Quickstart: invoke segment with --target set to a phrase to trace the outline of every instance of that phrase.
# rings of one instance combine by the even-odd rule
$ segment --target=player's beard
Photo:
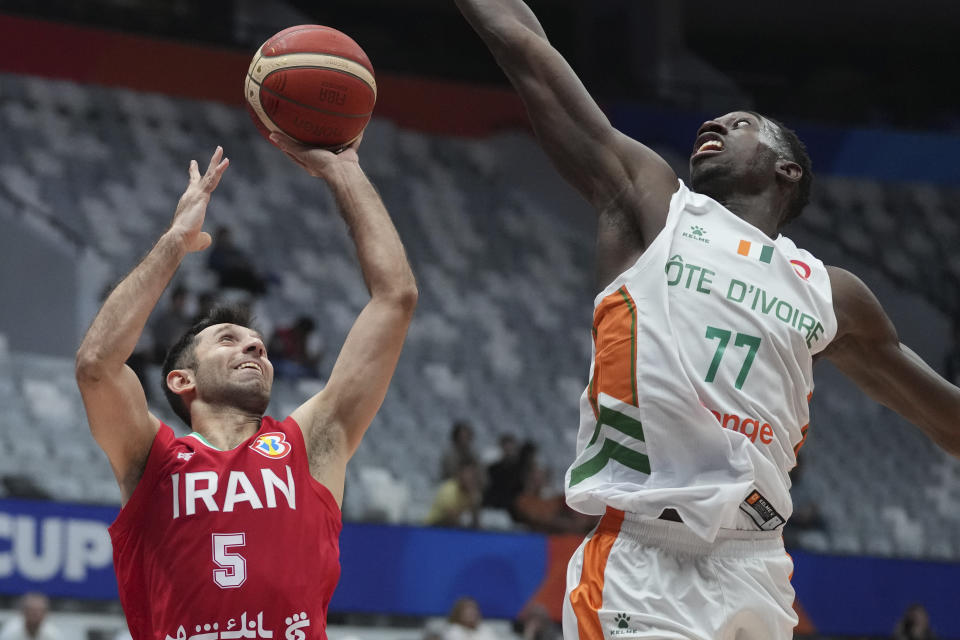
[[[252,415],[262,416],[266,411],[270,398],[272,382],[264,377],[251,375],[242,380],[238,380],[231,374],[237,374],[235,370],[227,372],[214,367],[201,364],[196,370],[198,395],[208,404],[235,408]]]
[[[773,151],[765,148],[747,156],[743,154],[735,156],[736,151],[732,148],[717,156],[702,159],[690,168],[690,185],[694,191],[710,197],[722,203],[729,198],[741,195],[758,195],[767,189],[771,180],[775,180],[775,165],[777,158]]]
[[[708,158],[701,161],[691,169],[691,188],[696,192],[710,197],[720,202],[725,201],[729,195],[738,193],[744,184],[741,168],[733,166],[716,158]]]

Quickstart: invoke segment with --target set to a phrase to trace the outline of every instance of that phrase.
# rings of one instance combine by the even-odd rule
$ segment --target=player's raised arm
[[[356,151],[359,140],[339,154],[303,146],[280,134],[274,134],[271,139],[314,176],[323,178],[332,190],[355,245],[364,279],[371,297],[352,327],[340,352],[324,390],[293,412],[292,416],[302,428],[311,456],[311,469],[315,477],[331,491],[338,501],[342,500],[345,467],[382,403],[397,363],[418,296],[416,283],[399,236],[378,194],[360,167]]]
[[[522,0],[455,0],[459,9],[485,42],[525,103],[534,129],[543,147],[564,177],[583,194],[601,214],[612,207],[634,214],[647,243],[663,225],[671,195],[677,190],[677,177],[667,163],[650,149],[617,131],[597,105],[571,67],[550,43],[534,14]]]
[[[205,249],[212,239],[202,228],[208,201],[229,163],[218,146],[204,175],[200,174],[196,161],[190,161],[188,186],[179,202],[171,225],[143,260],[109,295],[87,332],[76,354],[76,376],[93,436],[107,455],[120,486],[123,503],[129,499],[139,479],[160,422],[149,413],[144,391],[136,375],[125,363],[134,350],[150,314],[186,254]]]
[[[916,354],[900,342],[896,330],[874,295],[863,282],[845,270],[829,267],[838,322],[838,333],[824,355],[873,399],[895,411],[925,432],[933,441],[950,454],[960,457],[960,390],[939,375]]]

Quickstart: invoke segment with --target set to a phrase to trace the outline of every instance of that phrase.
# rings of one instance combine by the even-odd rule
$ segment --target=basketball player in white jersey
[[[781,528],[791,513],[789,473],[806,435],[813,360],[825,356],[874,399],[904,415],[950,453],[960,456],[960,390],[945,381],[903,344],[872,292],[850,272],[825,265],[778,233],[807,204],[812,176],[808,155],[792,131],[752,111],[734,112],[704,123],[697,133],[690,165],[692,191],[655,152],[615,130],[562,57],[549,43],[537,19],[522,0],[454,0],[485,42],[525,102],[538,138],[560,172],[597,209],[598,294],[595,299],[594,352],[589,384],[582,398],[577,456],[566,476],[567,503],[585,513],[605,516],[569,562],[563,631],[566,639],[637,638],[762,640],[790,638],[797,619],[793,611],[792,563],[782,547]]]

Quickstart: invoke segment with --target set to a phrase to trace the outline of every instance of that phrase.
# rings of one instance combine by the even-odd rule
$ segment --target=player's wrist
[[[368,179],[356,160],[344,159],[339,158],[326,163],[323,167],[318,170],[320,177],[333,186],[348,187],[359,182],[364,182]]]
[[[185,229],[173,225],[161,236],[157,243],[157,248],[167,250],[182,259],[189,251],[190,243],[190,233]]]

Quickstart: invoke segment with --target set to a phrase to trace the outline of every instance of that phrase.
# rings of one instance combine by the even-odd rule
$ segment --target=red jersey
[[[338,539],[342,525],[340,509],[331,493],[311,476],[301,429],[291,417],[281,422],[265,416],[257,433],[234,450],[219,451],[194,434],[177,439],[170,428],[163,424],[155,438],[142,476],[132,496],[110,528],[120,597],[134,640],[217,640],[273,638],[277,640],[325,640],[326,612],[340,574]]]

